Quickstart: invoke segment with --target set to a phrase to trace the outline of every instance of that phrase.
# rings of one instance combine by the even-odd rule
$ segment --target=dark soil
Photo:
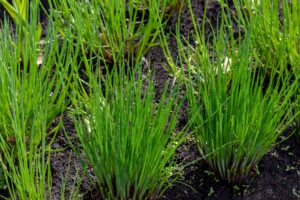
[[[294,137],[292,137],[274,148],[262,158],[253,177],[246,183],[241,186],[230,185],[217,178],[209,168],[205,161],[200,161],[197,163],[188,167],[184,171],[184,176],[182,182],[174,185],[174,187],[167,191],[164,199],[168,200],[175,199],[186,200],[184,199],[223,200],[230,200],[234,199],[239,200],[281,200],[300,199],[300,149]],[[196,154],[196,147],[192,144],[189,148],[188,144],[184,151],[179,152],[184,156],[191,153]]]
[[[239,200],[293,200],[300,199],[300,144],[296,144],[296,139],[292,136],[272,149],[262,159],[252,177],[249,181],[241,186],[230,185],[220,180],[213,174],[204,160],[199,161],[186,167],[180,181],[167,191],[161,200],[171,200],[175,199],[182,200],[230,200],[234,199]],[[67,113],[62,116],[64,128],[59,131],[52,145],[53,150],[59,151],[51,154],[52,190],[52,194],[51,199],[61,199],[63,189],[65,198],[68,199],[73,189],[77,190],[81,196],[71,198],[73,199],[101,199],[98,193],[94,175],[91,167],[88,163],[79,143],[74,126]],[[162,50],[158,47],[153,47],[145,57],[151,71],[155,72],[155,81],[157,96],[158,99],[166,83],[172,82],[172,78],[163,66],[166,62]],[[190,137],[177,151],[178,160],[186,164],[200,158],[194,140]],[[193,27],[190,15],[187,7],[181,12],[181,24],[180,28],[183,35],[187,36],[193,32]],[[208,15],[214,27],[216,27],[218,20],[218,15],[221,10],[217,0],[210,0],[207,11]],[[193,8],[197,20],[202,24],[205,2],[205,0],[193,0]],[[178,124],[178,129],[181,129],[187,122],[186,104],[184,104]],[[169,26],[167,30],[175,32],[175,24],[178,22],[176,13],[169,22]],[[176,44],[175,40],[171,38],[169,42],[173,57],[176,58]],[[211,32],[209,28],[205,31],[208,37]],[[283,135],[288,136],[292,130],[289,130]],[[236,34],[239,30],[234,26]],[[0,17],[2,12],[0,7]],[[58,123],[59,119],[54,123]],[[47,20],[44,20],[45,25]]]

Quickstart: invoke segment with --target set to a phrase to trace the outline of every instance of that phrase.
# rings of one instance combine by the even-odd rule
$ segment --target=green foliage
[[[299,36],[300,28],[300,6],[299,1],[295,0],[288,1],[272,0],[256,1],[244,0],[240,1],[235,1],[236,8],[244,7],[248,9],[237,9],[238,13],[237,21],[245,28],[245,32],[249,35],[251,35],[251,39],[252,43],[251,48],[253,49],[252,53],[261,63],[261,67],[269,74],[274,73],[274,71],[281,72],[283,69],[287,75],[292,74],[293,78],[294,79],[289,81],[299,81],[300,73],[300,34]],[[299,109],[296,106],[294,114],[297,114]],[[298,120],[296,120],[296,124],[298,124]]]
[[[24,126],[27,130],[25,134],[30,132],[30,128],[34,122],[34,115],[35,111],[39,105],[43,105],[47,112],[46,124],[50,124],[55,117],[65,109],[65,98],[67,93],[65,89],[66,85],[63,75],[67,69],[67,65],[64,63],[71,59],[66,52],[70,50],[63,46],[63,53],[59,54],[58,45],[58,39],[54,37],[50,36],[46,40],[47,43],[43,52],[39,51],[36,47],[35,41],[29,35],[24,38],[14,39],[10,34],[7,23],[1,32],[0,47],[0,57],[1,65],[0,72],[1,76],[0,83],[1,81],[0,93],[1,103],[0,108],[1,112],[0,123],[1,136],[7,141],[14,136],[13,125],[13,117],[22,118]],[[32,140],[39,144],[41,137],[37,134]],[[35,26],[29,26],[27,31],[34,31]],[[14,112],[15,109],[23,112]],[[42,63],[39,65],[39,59]],[[65,61],[65,56],[68,60]]]
[[[231,183],[242,183],[265,154],[275,143],[282,131],[296,119],[296,123],[300,124],[299,110],[300,106],[299,88],[300,68],[300,3],[296,0],[285,1],[275,0],[235,0],[236,12],[233,16],[245,32],[235,39],[225,0],[219,0],[222,10],[221,18],[218,22],[218,30],[211,35],[212,41],[206,42],[204,28],[207,20],[204,15],[202,27],[196,22],[189,0],[188,5],[191,11],[195,32],[194,38],[195,46],[188,44],[188,40],[182,39],[178,26],[176,35],[179,57],[175,62],[172,58],[163,28],[174,10],[178,9],[183,1],[177,0],[49,0],[50,5],[48,34],[42,45],[40,41],[42,29],[38,19],[38,8],[40,1],[15,0],[10,3],[6,0],[0,1],[16,24],[12,31],[6,20],[0,30],[0,187],[7,187],[11,199],[51,199],[50,145],[46,143],[46,138],[57,131],[59,126],[51,127],[52,122],[69,105],[65,98],[69,98],[75,108],[71,114],[75,122],[77,132],[84,151],[93,168],[102,199],[151,199],[160,197],[177,179],[181,168],[174,162],[174,155],[177,148],[185,139],[183,132],[175,133],[180,106],[176,89],[169,91],[167,87],[160,99],[156,99],[153,82],[147,76],[145,80],[141,73],[141,59],[148,49],[158,43],[162,43],[169,66],[168,70],[186,86],[189,105],[190,128],[196,140],[199,151],[216,174]],[[88,78],[88,82],[79,78],[83,62],[85,66],[85,74]],[[79,185],[74,182],[71,197],[77,198]],[[117,66],[103,74],[99,66]],[[67,186],[64,181],[62,189],[62,199]],[[159,35],[161,41],[156,40]]]
[[[13,19],[14,20],[16,24],[20,24],[23,26],[25,26],[27,24],[28,20],[27,15],[28,15],[29,1],[27,0],[13,0],[12,3],[10,3],[6,0],[0,0],[0,2]],[[37,5],[39,2],[39,1],[35,1]]]
[[[269,74],[271,70],[280,70],[284,69],[294,73],[294,76],[299,77],[300,75],[300,38],[299,34],[300,30],[300,5],[298,0],[285,1],[277,0],[265,0],[261,1],[245,0],[236,0],[235,4],[237,8],[243,7],[248,9],[237,9],[238,15],[237,19],[245,30],[251,37],[253,51],[252,54],[260,60],[263,67]]]
[[[76,128],[83,148],[94,170],[100,192],[103,198],[114,199],[149,199],[155,197],[161,196],[165,189],[171,186],[176,179],[176,174],[178,171],[173,159],[176,148],[180,145],[183,140],[183,133],[175,133],[175,127],[177,120],[179,106],[175,106],[177,102],[177,93],[171,93],[168,97],[166,91],[156,105],[154,97],[154,85],[150,80],[146,88],[143,87],[143,80],[140,73],[136,76],[133,74],[129,75],[124,73],[122,66],[119,73],[114,70],[111,74],[106,77],[104,84],[96,82],[91,87],[94,91],[89,95],[77,102],[76,109],[74,113]]]
[[[14,21],[17,27],[21,26],[22,27],[22,31],[25,31],[26,27],[29,22],[29,17],[30,19],[29,13],[33,13],[29,11],[29,8],[37,12],[38,11],[38,7],[40,0],[35,0],[30,2],[29,0],[12,0],[12,3],[10,3],[6,0],[0,0],[0,4],[2,4],[6,10],[10,15]],[[39,42],[41,35],[42,29],[41,25],[38,25],[36,31],[36,33],[39,33],[36,36],[36,41]],[[35,17],[37,16],[37,13],[34,13],[34,18]],[[31,16],[31,21],[33,21],[32,17]]]
[[[200,154],[204,156],[211,169],[223,179],[231,183],[243,183],[260,160],[275,143],[278,137],[286,127],[294,121],[290,117],[293,108],[291,98],[296,91],[297,83],[292,83],[291,75],[285,73],[285,69],[273,65],[277,70],[266,71],[261,66],[261,61],[252,48],[252,35],[246,33],[243,37],[235,38],[233,32],[231,22],[225,12],[224,6],[218,30],[212,36],[212,41],[206,41],[203,28],[197,23],[192,11],[191,4],[189,3],[195,30],[194,40],[197,41],[195,47],[189,44],[185,47],[179,30],[177,36],[179,55],[178,63],[181,80],[186,84],[189,107],[190,127],[195,137]],[[264,62],[271,64],[271,58],[266,57]],[[172,63],[176,63],[169,57]]]
[[[233,183],[240,183],[245,180],[250,173],[260,160],[275,142],[278,137],[281,133],[292,121],[287,118],[291,113],[291,97],[295,91],[296,85],[289,86],[289,78],[281,72],[277,78],[274,71],[270,76],[269,84],[265,82],[266,74],[259,69],[259,62],[252,57],[252,53],[250,49],[249,41],[245,40],[242,44],[235,46],[233,41],[228,43],[221,38],[217,37],[214,42],[213,58],[208,57],[209,52],[206,43],[200,49],[196,48],[199,62],[196,66],[196,75],[191,75],[187,84],[188,88],[188,97],[190,105],[189,116],[194,117],[193,126],[192,125],[200,153],[204,156],[206,156],[206,160],[212,169],[223,179]],[[230,58],[230,71],[225,73],[224,69],[224,54]]]
[[[57,32],[49,27],[49,34],[45,39],[45,44],[38,49],[35,39],[37,25],[35,23],[26,25],[26,33],[31,33],[23,35],[20,31],[16,35],[12,35],[9,24],[5,22],[0,32],[0,97],[1,101],[0,108],[0,148],[1,152],[0,161],[4,174],[11,199],[29,199],[38,200],[46,198],[46,188],[49,196],[51,191],[51,179],[49,165],[50,156],[46,156],[46,152],[48,148],[46,144],[46,136],[55,132],[58,128],[53,126],[50,132],[48,129],[55,118],[64,110],[67,104],[65,100],[68,92],[69,81],[66,77],[67,70],[73,58],[73,47],[66,42],[59,44],[57,36]]]
[[[175,5],[176,0],[163,0],[143,1],[131,0],[127,1],[113,0],[107,0],[103,1],[95,0],[90,1],[86,0],[74,1],[76,0],[54,0],[52,5],[54,9],[52,13],[54,20],[54,25],[59,28],[61,34],[64,38],[66,35],[66,28],[72,28],[72,36],[76,41],[82,45],[84,54],[100,54],[105,62],[116,62],[125,58],[129,60],[134,59],[138,62],[148,49],[155,44],[155,40],[161,30],[159,22],[166,14],[167,9],[170,9],[169,5]],[[92,51],[87,53],[87,49]]]

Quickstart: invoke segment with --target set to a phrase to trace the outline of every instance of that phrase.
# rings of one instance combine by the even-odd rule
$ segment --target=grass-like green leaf
[[[178,61],[182,69],[186,70],[188,75],[182,79],[186,85],[189,107],[190,128],[194,135],[200,153],[205,159],[213,171],[225,181],[239,184],[247,180],[250,173],[261,159],[276,142],[278,137],[286,127],[294,121],[290,117],[293,108],[291,100],[298,86],[296,82],[292,83],[290,74],[286,74],[283,68],[276,69],[276,65],[272,66],[274,70],[268,72],[262,68],[261,61],[255,54],[252,44],[252,36],[246,33],[243,37],[235,38],[233,32],[231,22],[223,9],[217,30],[212,36],[212,41],[206,41],[203,32],[203,26],[197,24],[189,2],[193,22],[196,32],[193,39],[197,42],[195,46],[188,45],[185,47],[179,31],[177,33],[177,38],[180,55]]]
[[[208,57],[197,65],[196,71],[201,72],[190,76],[188,97],[190,105],[190,116],[196,116],[192,127],[195,131],[195,135],[200,153],[204,156],[207,156],[206,160],[212,169],[223,179],[233,183],[240,183],[245,180],[263,156],[275,142],[286,126],[292,122],[287,118],[291,111],[291,97],[295,91],[295,84],[291,86],[289,84],[290,77],[285,76],[281,73],[279,78],[275,77],[275,73],[271,74],[269,83],[265,82],[266,73],[259,70],[260,65],[252,56],[250,49],[249,41],[245,41],[239,46],[229,45],[220,38],[216,38],[213,53],[213,58]],[[224,71],[224,54],[230,58],[230,72]],[[206,49],[202,52],[196,55],[205,55],[196,58],[203,60],[208,53]]]
[[[52,6],[54,23],[59,29],[62,36],[66,37],[66,27],[73,30],[72,35],[83,47],[83,53],[101,55],[104,62],[116,62],[125,58],[131,61],[134,59],[138,62],[148,49],[156,43],[156,38],[159,33],[162,19],[166,14],[167,9],[172,10],[170,6],[174,7],[180,2],[177,0],[156,0],[150,1],[140,0],[118,1],[120,0],[102,1],[92,1],[82,0],[78,1],[72,0],[54,0]],[[87,49],[92,51],[87,53]]]
[[[238,12],[237,20],[244,29],[251,37],[253,50],[252,54],[261,60],[263,68],[270,73],[271,70],[279,70],[284,69],[294,73],[294,76],[300,77],[300,38],[299,34],[300,30],[300,6],[299,1],[295,0],[288,1],[274,0],[252,1],[254,0],[234,0]]]
[[[130,75],[114,70],[106,79],[105,84],[96,83],[92,86],[93,90],[92,94],[86,97],[82,104],[77,104],[77,109],[81,114],[74,115],[76,118],[76,129],[85,152],[92,166],[97,179],[99,190],[103,198],[118,199],[147,199],[159,196],[176,180],[176,174],[178,170],[175,165],[173,158],[176,149],[183,140],[183,133],[175,133],[175,127],[178,115],[177,94],[173,93],[167,96],[166,91],[161,98],[156,104],[153,82],[149,81],[148,86],[144,88],[142,76],[138,73],[138,76]]]
[[[29,199],[38,200],[46,198],[46,189],[49,196],[51,192],[51,178],[49,164],[50,156],[46,156],[48,149],[46,142],[46,137],[54,133],[58,128],[53,126],[50,131],[48,130],[53,121],[66,108],[66,96],[68,92],[69,80],[66,76],[69,66],[72,61],[74,55],[73,50],[73,46],[65,42],[59,43],[57,36],[57,32],[49,28],[50,33],[45,39],[45,44],[38,47],[35,38],[37,23],[28,24],[26,27],[26,35],[18,31],[15,36],[12,32],[11,28],[6,21],[0,31],[0,125],[0,160],[11,199]]]
[[[38,13],[38,8],[40,1],[40,0],[29,1],[27,0],[12,0],[11,3],[9,1],[5,0],[0,0],[0,4],[2,4],[13,20],[17,28],[18,27],[22,27],[21,30],[24,34],[26,31],[26,27],[29,22],[29,18],[31,17],[31,22],[32,24],[35,19],[33,21],[32,17],[37,17]],[[36,27],[36,32],[38,33],[36,36],[36,42],[40,42],[39,41],[41,37],[42,28],[40,25]],[[30,14],[32,14],[35,16],[30,16]],[[28,11],[30,7],[31,11]],[[31,12],[35,10],[35,13]]]

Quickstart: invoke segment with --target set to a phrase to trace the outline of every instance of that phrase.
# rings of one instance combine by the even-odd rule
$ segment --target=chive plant
[[[259,58],[262,63],[262,67],[268,71],[273,70],[277,70],[284,69],[294,73],[294,76],[300,77],[300,38],[299,34],[300,30],[300,6],[299,1],[295,0],[288,1],[274,0],[255,1],[251,0],[234,0],[237,12],[237,20],[251,36],[252,40],[253,55]],[[247,8],[243,10],[242,7]]]
[[[214,52],[216,55],[215,60],[206,58],[198,65],[197,72],[202,71],[202,74],[198,73],[194,76],[191,76],[187,86],[189,87],[188,98],[190,105],[190,116],[196,116],[193,122],[193,128],[200,153],[205,156],[208,163],[213,171],[223,179],[231,183],[242,183],[247,177],[267,151],[272,147],[278,137],[284,129],[290,122],[287,118],[291,111],[290,104],[291,106],[290,98],[296,88],[288,85],[289,77],[284,77],[282,73],[280,75],[284,84],[280,86],[279,82],[274,80],[275,74],[271,74],[271,80],[268,86],[264,86],[264,78],[266,75],[257,69],[259,65],[257,61],[253,60],[251,51],[249,51],[250,45],[246,42],[239,46],[237,53],[234,47],[222,46],[220,38],[216,38]],[[223,66],[223,59],[224,53],[231,58],[230,73],[224,73]],[[204,52],[199,52],[199,55],[207,55],[208,53],[205,48]],[[203,60],[202,56],[196,59]],[[217,75],[214,73],[217,66]],[[232,51],[226,48],[232,48]]]
[[[155,39],[159,33],[159,18],[163,18],[167,9],[170,9],[169,5],[175,6],[175,0],[155,0],[151,1],[139,0],[130,0],[126,1],[114,0],[106,1],[94,0],[93,1],[83,0],[78,1],[72,0],[54,0],[52,4],[53,17],[55,26],[59,28],[62,37],[66,37],[66,27],[73,30],[72,35],[82,46],[84,54],[99,54],[103,57],[103,61],[112,63],[123,59],[124,57],[131,61],[134,57],[139,62],[144,53],[152,46],[156,43]]]
[[[245,6],[248,10],[237,9],[238,15],[237,21],[242,25],[251,37],[253,53],[253,56],[257,57],[261,63],[262,68],[266,70],[269,73],[273,73],[270,71],[280,71],[285,70],[288,77],[291,73],[294,79],[290,81],[299,81],[300,73],[300,38],[299,34],[300,30],[300,6],[299,2],[295,0],[287,1],[274,0],[274,1],[269,0],[263,1],[254,1],[244,0],[242,1],[235,1],[236,8],[237,7]],[[298,112],[296,107],[295,113]]]
[[[120,70],[115,70],[106,77],[105,82],[101,82],[95,81],[92,86],[93,92],[83,98],[75,104],[76,110],[74,116],[77,132],[84,150],[93,168],[96,178],[100,194],[103,198],[114,199],[148,199],[160,196],[176,179],[176,175],[178,171],[173,159],[176,148],[180,145],[183,140],[183,133],[175,133],[175,127],[178,117],[177,92],[172,92],[168,96],[166,91],[156,104],[154,93],[154,84],[149,80],[147,87],[143,87],[143,79],[140,73],[125,74],[123,66]]]
[[[49,129],[54,119],[65,109],[66,105],[65,99],[68,92],[69,80],[65,77],[68,70],[68,66],[72,61],[73,47],[66,42],[60,44],[57,37],[57,32],[49,27],[49,33],[43,46],[39,46],[35,40],[37,32],[36,13],[32,10],[31,22],[26,25],[26,35],[21,31],[25,27],[20,27],[14,32],[11,31],[11,27],[7,21],[1,26],[0,37],[0,98],[1,102],[0,107],[0,161],[4,174],[9,194],[11,199],[45,199],[47,192],[49,196],[51,192],[51,178],[49,162],[50,156],[47,155],[48,147],[46,143],[46,137],[54,134],[58,127],[53,126]]]
[[[186,84],[189,106],[190,128],[195,138],[200,153],[205,159],[213,171],[224,180],[238,185],[247,180],[251,171],[255,168],[261,159],[275,143],[278,137],[282,132],[292,121],[289,117],[292,111],[291,97],[295,92],[298,85],[290,83],[291,75],[284,74],[284,70],[271,70],[270,74],[261,68],[261,62],[255,55],[251,47],[252,37],[246,34],[241,38],[236,39],[231,28],[230,20],[224,19],[225,13],[219,23],[219,29],[213,34],[213,41],[206,41],[201,27],[197,24],[192,12],[192,18],[196,32],[194,38],[197,42],[195,46],[184,46],[179,32],[177,32],[177,38],[179,50],[179,64],[188,71],[186,77],[182,79]],[[270,76],[270,81],[266,84],[265,77]]]
[[[239,49],[238,55],[232,55],[231,76],[219,72],[217,77],[211,73],[215,63],[207,60],[203,75],[197,74],[197,83],[196,88],[189,84],[190,89],[188,97],[190,105],[190,115],[198,114],[194,121],[195,137],[200,151],[203,156],[210,154],[206,159],[211,168],[224,179],[232,183],[240,183],[244,181],[262,157],[270,148],[275,142],[277,138],[288,123],[284,124],[283,120],[287,119],[287,113],[290,113],[290,98],[294,90],[288,87],[286,79],[283,88],[279,89],[279,84],[275,82],[270,84],[263,95],[263,82],[261,78],[254,75],[249,68],[253,66],[257,67],[257,63],[250,62],[251,54],[245,49],[250,47],[246,45]],[[222,68],[222,63],[219,59],[217,65],[220,71]],[[223,52],[218,52],[217,56],[221,56]],[[275,76],[271,75],[272,79]]]

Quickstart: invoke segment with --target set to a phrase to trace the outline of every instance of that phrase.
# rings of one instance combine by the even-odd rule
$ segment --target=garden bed
[[[229,200],[234,199],[238,200],[289,199],[300,199],[300,147],[295,137],[292,133],[298,130],[293,126],[289,126],[277,140],[279,144],[270,149],[268,153],[264,156],[255,169],[251,171],[249,179],[244,182],[240,185],[227,183],[221,179],[211,171],[209,166],[203,158],[196,162],[193,162],[200,157],[196,143],[187,130],[187,140],[176,150],[176,162],[186,165],[181,176],[172,187],[167,190],[160,199],[163,200],[184,199],[202,199]],[[76,131],[76,127],[68,112],[64,111],[56,120],[51,127],[54,127],[59,124],[60,119],[62,119],[63,125],[58,132],[51,146],[53,151],[50,155],[50,163],[52,179],[51,199],[62,199],[62,195],[67,199],[71,197],[74,188],[78,189],[78,193],[82,199],[101,199],[93,169],[84,152]],[[148,52],[143,56],[143,71],[146,75],[149,69],[156,75],[150,77],[154,80],[155,94],[155,98],[158,102],[167,84],[171,86],[175,78],[163,67],[168,64],[164,55],[164,50],[160,47],[156,46],[150,48]],[[211,0],[205,12],[205,0],[192,0],[193,11],[199,24],[202,23],[204,13],[206,12],[212,26],[207,26],[205,33],[207,39],[218,25],[221,8],[218,1]],[[194,27],[188,7],[185,7],[181,14],[181,19],[180,30],[182,35],[186,37],[194,33]],[[189,119],[187,109],[188,105],[185,100],[181,109],[178,122],[176,126],[176,131],[179,132],[187,125]],[[178,17],[178,13],[174,13],[170,20],[169,20],[165,29],[175,34]],[[171,54],[175,59],[178,55],[178,51],[175,37],[170,37],[168,42]],[[45,30],[48,24],[46,14],[42,18],[43,29]],[[233,24],[234,34],[238,35],[239,29],[238,24]],[[181,90],[181,98],[186,92],[184,86]],[[7,190],[3,189],[1,195],[7,196]],[[50,142],[53,137],[48,137],[46,141]],[[0,9],[0,17],[4,11]],[[195,43],[192,37],[190,43]],[[62,188],[66,189],[63,195]],[[81,164],[85,163],[85,169]]]

